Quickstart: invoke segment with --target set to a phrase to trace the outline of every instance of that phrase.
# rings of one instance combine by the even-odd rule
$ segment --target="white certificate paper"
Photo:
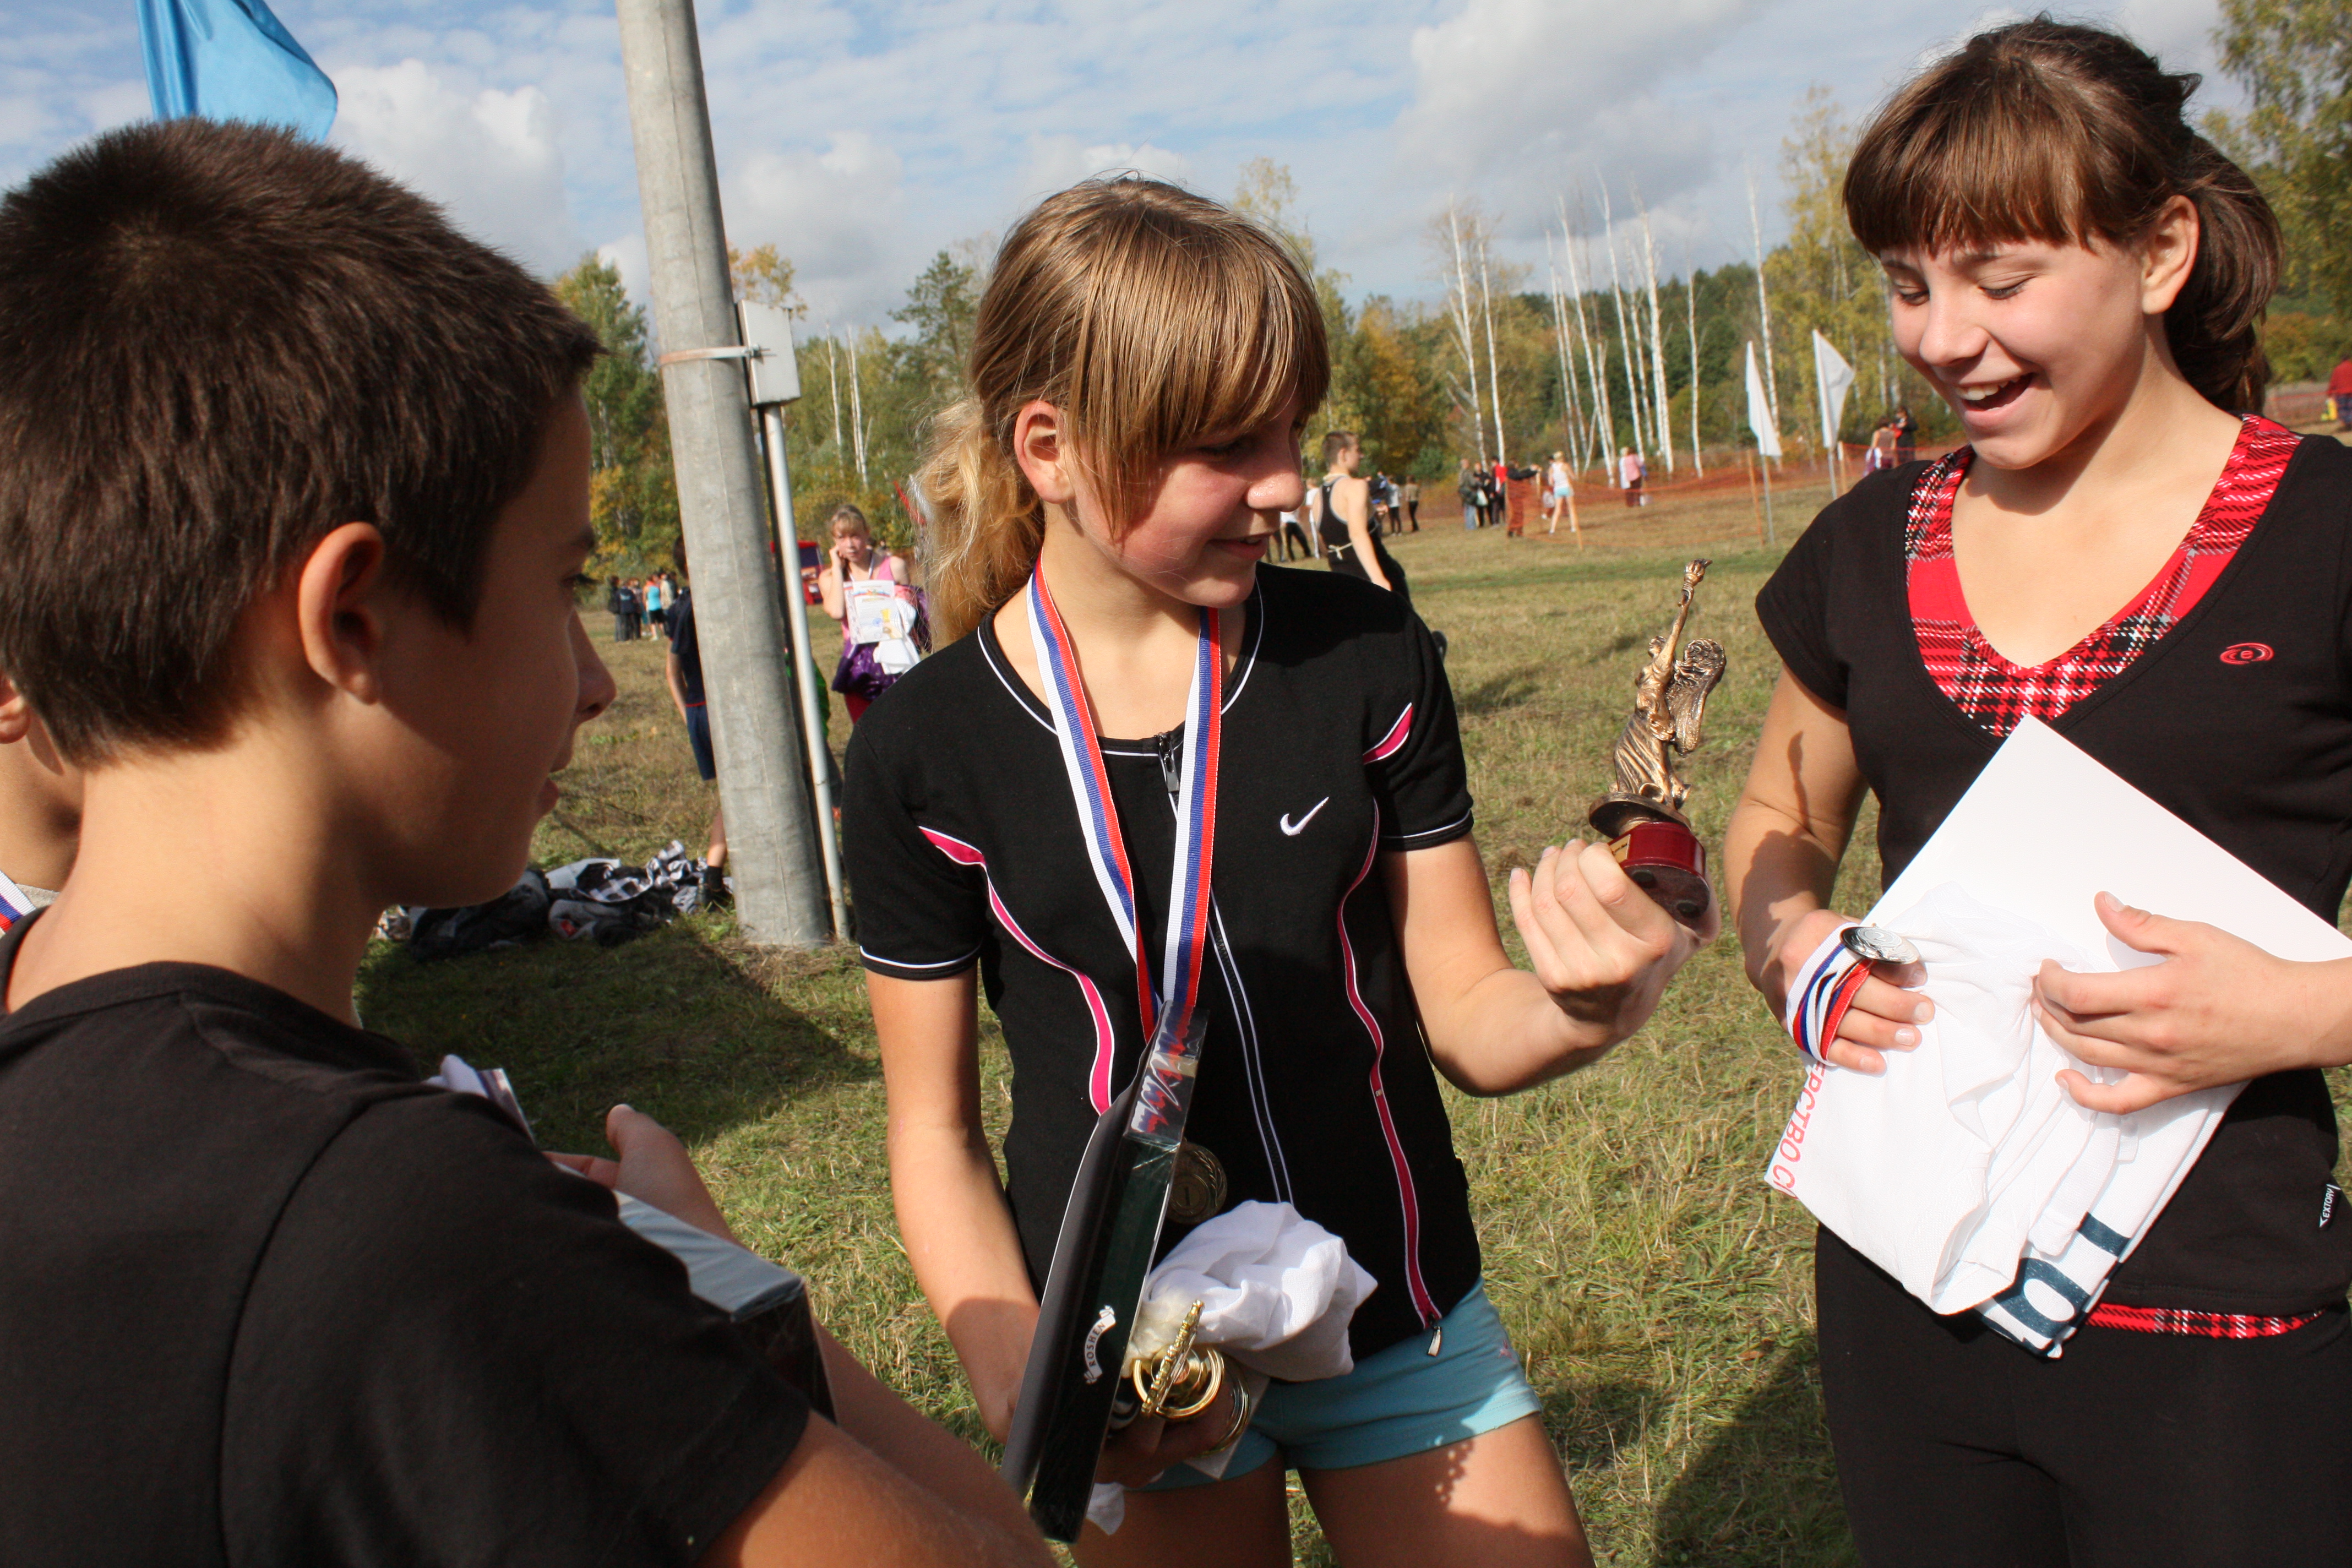
[[[1956,1134],[1955,1085],[1970,1086],[1983,1062],[1931,1021],[1916,1050],[1887,1053],[1880,1075],[1814,1064],[1765,1177],[1801,1200],[1825,1226],[1941,1313],[1979,1308],[2013,1337],[2052,1344],[2090,1310],[2108,1270],[2153,1224],[2242,1085],[2201,1089],[2120,1118],[2053,1100],[2039,1077],[2009,1095],[2040,1103],[2040,1117],[2010,1124],[2021,1136],[2074,1121],[2106,1130],[2108,1155],[2074,1178],[2072,1205],[2042,1209],[1998,1180],[2007,1144]],[[1868,923],[1902,933],[1908,919],[1935,923],[1922,900],[1947,888],[2040,927],[2078,950],[2088,971],[2110,972],[2162,962],[2115,941],[2099,920],[2093,900],[2101,890],[2160,915],[2212,924],[2282,958],[2313,963],[2352,956],[2352,940],[2039,721],[2024,720],[1867,917]],[[2013,1297],[2032,1285],[2023,1313],[2039,1329],[2019,1334]],[[2083,1222],[2085,1182],[2099,1192]],[[2042,1239],[2027,1246],[2014,1240],[2031,1226]],[[2109,1238],[2086,1249],[2081,1235]]]

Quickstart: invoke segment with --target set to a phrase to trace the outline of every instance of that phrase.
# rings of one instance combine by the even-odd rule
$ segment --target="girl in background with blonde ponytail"
[[[844,834],[888,1092],[893,1194],[909,1258],[962,1363],[989,1430],[1007,1434],[1055,1236],[1088,1132],[1140,1062],[1151,1016],[1188,1005],[1208,1024],[1186,1138],[1212,1171],[1202,1212],[1171,1220],[1162,1243],[1242,1201],[1288,1205],[1337,1236],[1378,1284],[1349,1323],[1352,1369],[1237,1404],[1230,1390],[1189,1422],[1139,1421],[1112,1442],[1099,1474],[1129,1486],[1122,1528],[1079,1540],[1082,1563],[1270,1565],[1289,1561],[1285,1469],[1297,1469],[1329,1539],[1351,1566],[1590,1563],[1570,1490],[1481,1275],[1478,1247],[1437,1083],[1499,1095],[1591,1062],[1639,1026],[1697,941],[1629,881],[1603,847],[1568,844],[1511,879],[1511,906],[1535,972],[1507,958],[1477,851],[1454,704],[1432,636],[1401,599],[1354,578],[1261,564],[1281,513],[1303,502],[1298,438],[1328,379],[1321,317],[1307,278],[1280,242],[1218,204],[1140,178],[1086,184],[1049,199],[1011,230],[978,312],[968,400],[941,417],[922,485],[933,509],[927,580],[940,648],[868,712],[849,746]],[[980,1093],[977,993],[984,985],[1013,1068],[1001,1183]],[[1233,1445],[1220,1480],[1182,1461]]]

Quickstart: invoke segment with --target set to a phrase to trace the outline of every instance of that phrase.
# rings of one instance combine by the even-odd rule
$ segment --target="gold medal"
[[[1217,1157],[1204,1146],[1189,1141],[1180,1145],[1170,1184],[1168,1219],[1183,1226],[1196,1225],[1223,1210],[1228,1191],[1227,1177]]]

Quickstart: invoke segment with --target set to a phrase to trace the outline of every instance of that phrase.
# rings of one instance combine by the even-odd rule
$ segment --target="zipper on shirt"
[[[1181,726],[1154,736],[1152,742],[1155,749],[1165,789],[1172,801],[1180,800],[1182,783],[1184,740],[1184,730]]]

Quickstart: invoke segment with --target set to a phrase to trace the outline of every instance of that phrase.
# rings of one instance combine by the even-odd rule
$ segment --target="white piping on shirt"
[[[959,958],[933,963],[917,963],[897,960],[865,948],[861,945],[858,951],[863,958],[896,968],[912,970],[939,970],[968,966],[978,958],[982,949],[976,946],[971,952]]]
[[[1254,587],[1252,601],[1257,607],[1250,642],[1238,660],[1232,685],[1220,706],[1220,712],[1229,711],[1254,671],[1255,658],[1265,632],[1265,614],[1261,589]],[[985,637],[978,638],[983,658],[1019,707],[1050,733],[1055,730],[1051,717],[1041,710],[1033,693],[1009,671],[998,663]],[[1123,752],[1118,754],[1141,754]]]
[[[1286,1159],[1275,1127],[1253,1012],[1236,960],[1232,955],[1219,909],[1213,895],[1211,902],[1213,946],[1228,994],[1235,1003],[1236,1020],[1243,1039],[1249,1094],[1269,1173],[1279,1202],[1292,1202],[1292,1192],[1286,1168]]]
[[[1407,1279],[1410,1293],[1425,1329],[1442,1318],[1423,1277],[1420,1255],[1420,1216],[1412,1173],[1386,1098],[1381,1070],[1386,1043],[1379,1023],[1361,997],[1354,952],[1346,924],[1348,902],[1369,875],[1379,855],[1379,809],[1375,804],[1373,831],[1364,864],[1340,900],[1336,921],[1341,947],[1348,999],[1370,1038],[1374,1054],[1369,1080],[1379,1121],[1390,1151],[1402,1209]]]
[[[1035,958],[1071,975],[1080,988],[1091,1016],[1097,1044],[1088,1076],[1090,1100],[1097,1115],[1108,1108],[1116,1039],[1107,1007],[1094,982],[1080,970],[1052,956],[1027,935],[1010,912],[994,886],[984,854],[975,847],[943,832],[918,826],[922,834],[952,863],[982,868],[992,909],[1002,927]]]

